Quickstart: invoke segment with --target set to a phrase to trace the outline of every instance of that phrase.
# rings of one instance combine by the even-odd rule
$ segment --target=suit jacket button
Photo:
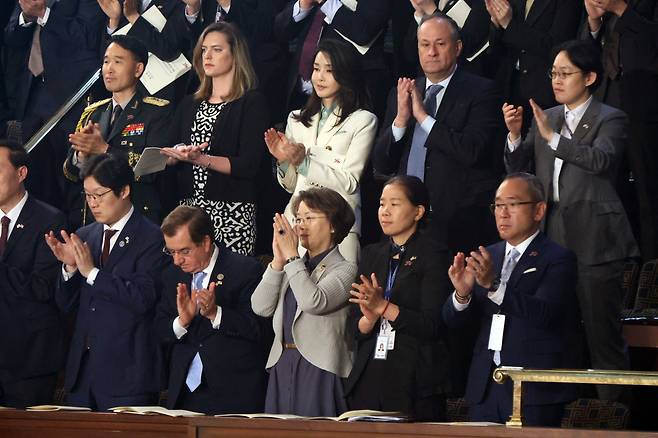
[[[527,69],[524,69],[522,72],[522,74],[527,74],[528,73]]]
[[[90,311],[95,312],[96,309],[94,308],[96,307],[92,307],[91,306]]]
[[[201,344],[200,342],[199,347],[202,348],[203,346],[202,342]]]
[[[148,206],[145,206],[143,207],[144,211],[148,211],[149,210]]]

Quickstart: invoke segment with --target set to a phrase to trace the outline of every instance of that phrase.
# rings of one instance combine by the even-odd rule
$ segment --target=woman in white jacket
[[[284,189],[293,194],[293,199],[300,191],[313,187],[328,187],[342,195],[355,212],[356,222],[339,247],[341,254],[348,260],[357,261],[360,247],[359,242],[361,219],[361,202],[359,182],[368,159],[376,135],[377,117],[365,109],[368,101],[358,60],[349,46],[338,40],[324,40],[319,43],[314,59],[312,78],[312,92],[304,108],[289,113],[285,135],[270,128],[265,134],[265,140],[272,155],[277,159],[278,181]],[[286,218],[292,219],[290,202],[285,210]]]

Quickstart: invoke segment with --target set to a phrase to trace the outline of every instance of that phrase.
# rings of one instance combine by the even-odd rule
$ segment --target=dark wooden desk
[[[624,431],[620,432],[567,429],[528,428],[509,428],[502,426],[477,427],[473,426],[456,426],[418,423],[414,424],[352,423],[315,420],[310,421],[292,420],[249,419],[198,417],[189,419],[191,434],[196,428],[196,435],[191,435],[187,438],[341,438],[371,437],[376,438],[389,438],[432,437],[437,438],[460,437],[519,437],[542,438],[658,438],[658,433]]]
[[[112,437],[149,438],[186,438],[194,435],[188,435],[188,418],[173,418],[162,416],[146,416],[126,414],[79,412],[31,412],[19,410],[0,410],[0,437],[5,438],[107,438]]]
[[[0,413],[0,438],[101,438],[118,437],[141,438],[329,438],[401,438],[496,437],[515,438],[519,437],[542,438],[658,438],[658,433],[624,431],[620,432],[567,429],[522,428],[458,426],[419,423],[415,424],[353,423],[314,420],[314,421],[224,418],[205,417],[179,418],[103,413],[2,411]]]

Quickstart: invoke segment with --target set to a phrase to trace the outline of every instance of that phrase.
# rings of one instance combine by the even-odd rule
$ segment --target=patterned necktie
[[[324,22],[325,13],[318,9],[313,18],[307,34],[304,40],[300,57],[298,68],[299,74],[303,80],[310,80],[313,69],[313,60],[317,45],[319,41]]]
[[[119,230],[108,229],[104,231],[104,238],[101,259],[101,267],[104,267],[106,265],[109,258],[110,250],[110,241],[113,236]]]
[[[197,352],[190,365],[186,379],[186,384],[191,392],[193,392],[200,386],[203,367],[199,352]],[[192,290],[198,290],[203,288],[203,282],[207,274],[204,272],[199,272],[193,275],[192,286]]]
[[[4,253],[8,239],[8,235],[10,219],[8,216],[3,216],[0,220],[1,227],[0,244],[0,255],[1,257]]]
[[[110,126],[109,132],[111,133],[117,121],[120,117],[123,110],[123,109],[120,105],[116,105],[113,109]]]
[[[508,253],[505,260],[501,273],[500,279],[501,283],[506,285],[518,261],[519,252],[516,248],[512,248]],[[496,366],[499,366],[501,362],[500,351],[496,350],[494,353],[493,360]]]
[[[412,143],[407,164],[407,175],[412,175],[424,180],[425,161],[427,150],[425,144],[428,134],[423,131],[417,122],[413,136]],[[435,118],[437,107],[437,94],[443,89],[443,85],[433,84],[426,90],[426,94],[423,103],[427,113],[431,117]]]

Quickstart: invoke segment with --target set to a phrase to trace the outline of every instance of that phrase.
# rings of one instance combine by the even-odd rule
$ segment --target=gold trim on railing
[[[608,384],[615,385],[658,386],[658,372],[611,370],[600,370],[586,369],[570,370],[566,369],[550,370],[526,369],[518,367],[509,367],[503,366],[495,369],[493,373],[493,380],[501,385],[509,377],[513,382],[513,401],[512,414],[506,425],[514,427],[522,427],[522,383],[527,382],[558,383]]]

